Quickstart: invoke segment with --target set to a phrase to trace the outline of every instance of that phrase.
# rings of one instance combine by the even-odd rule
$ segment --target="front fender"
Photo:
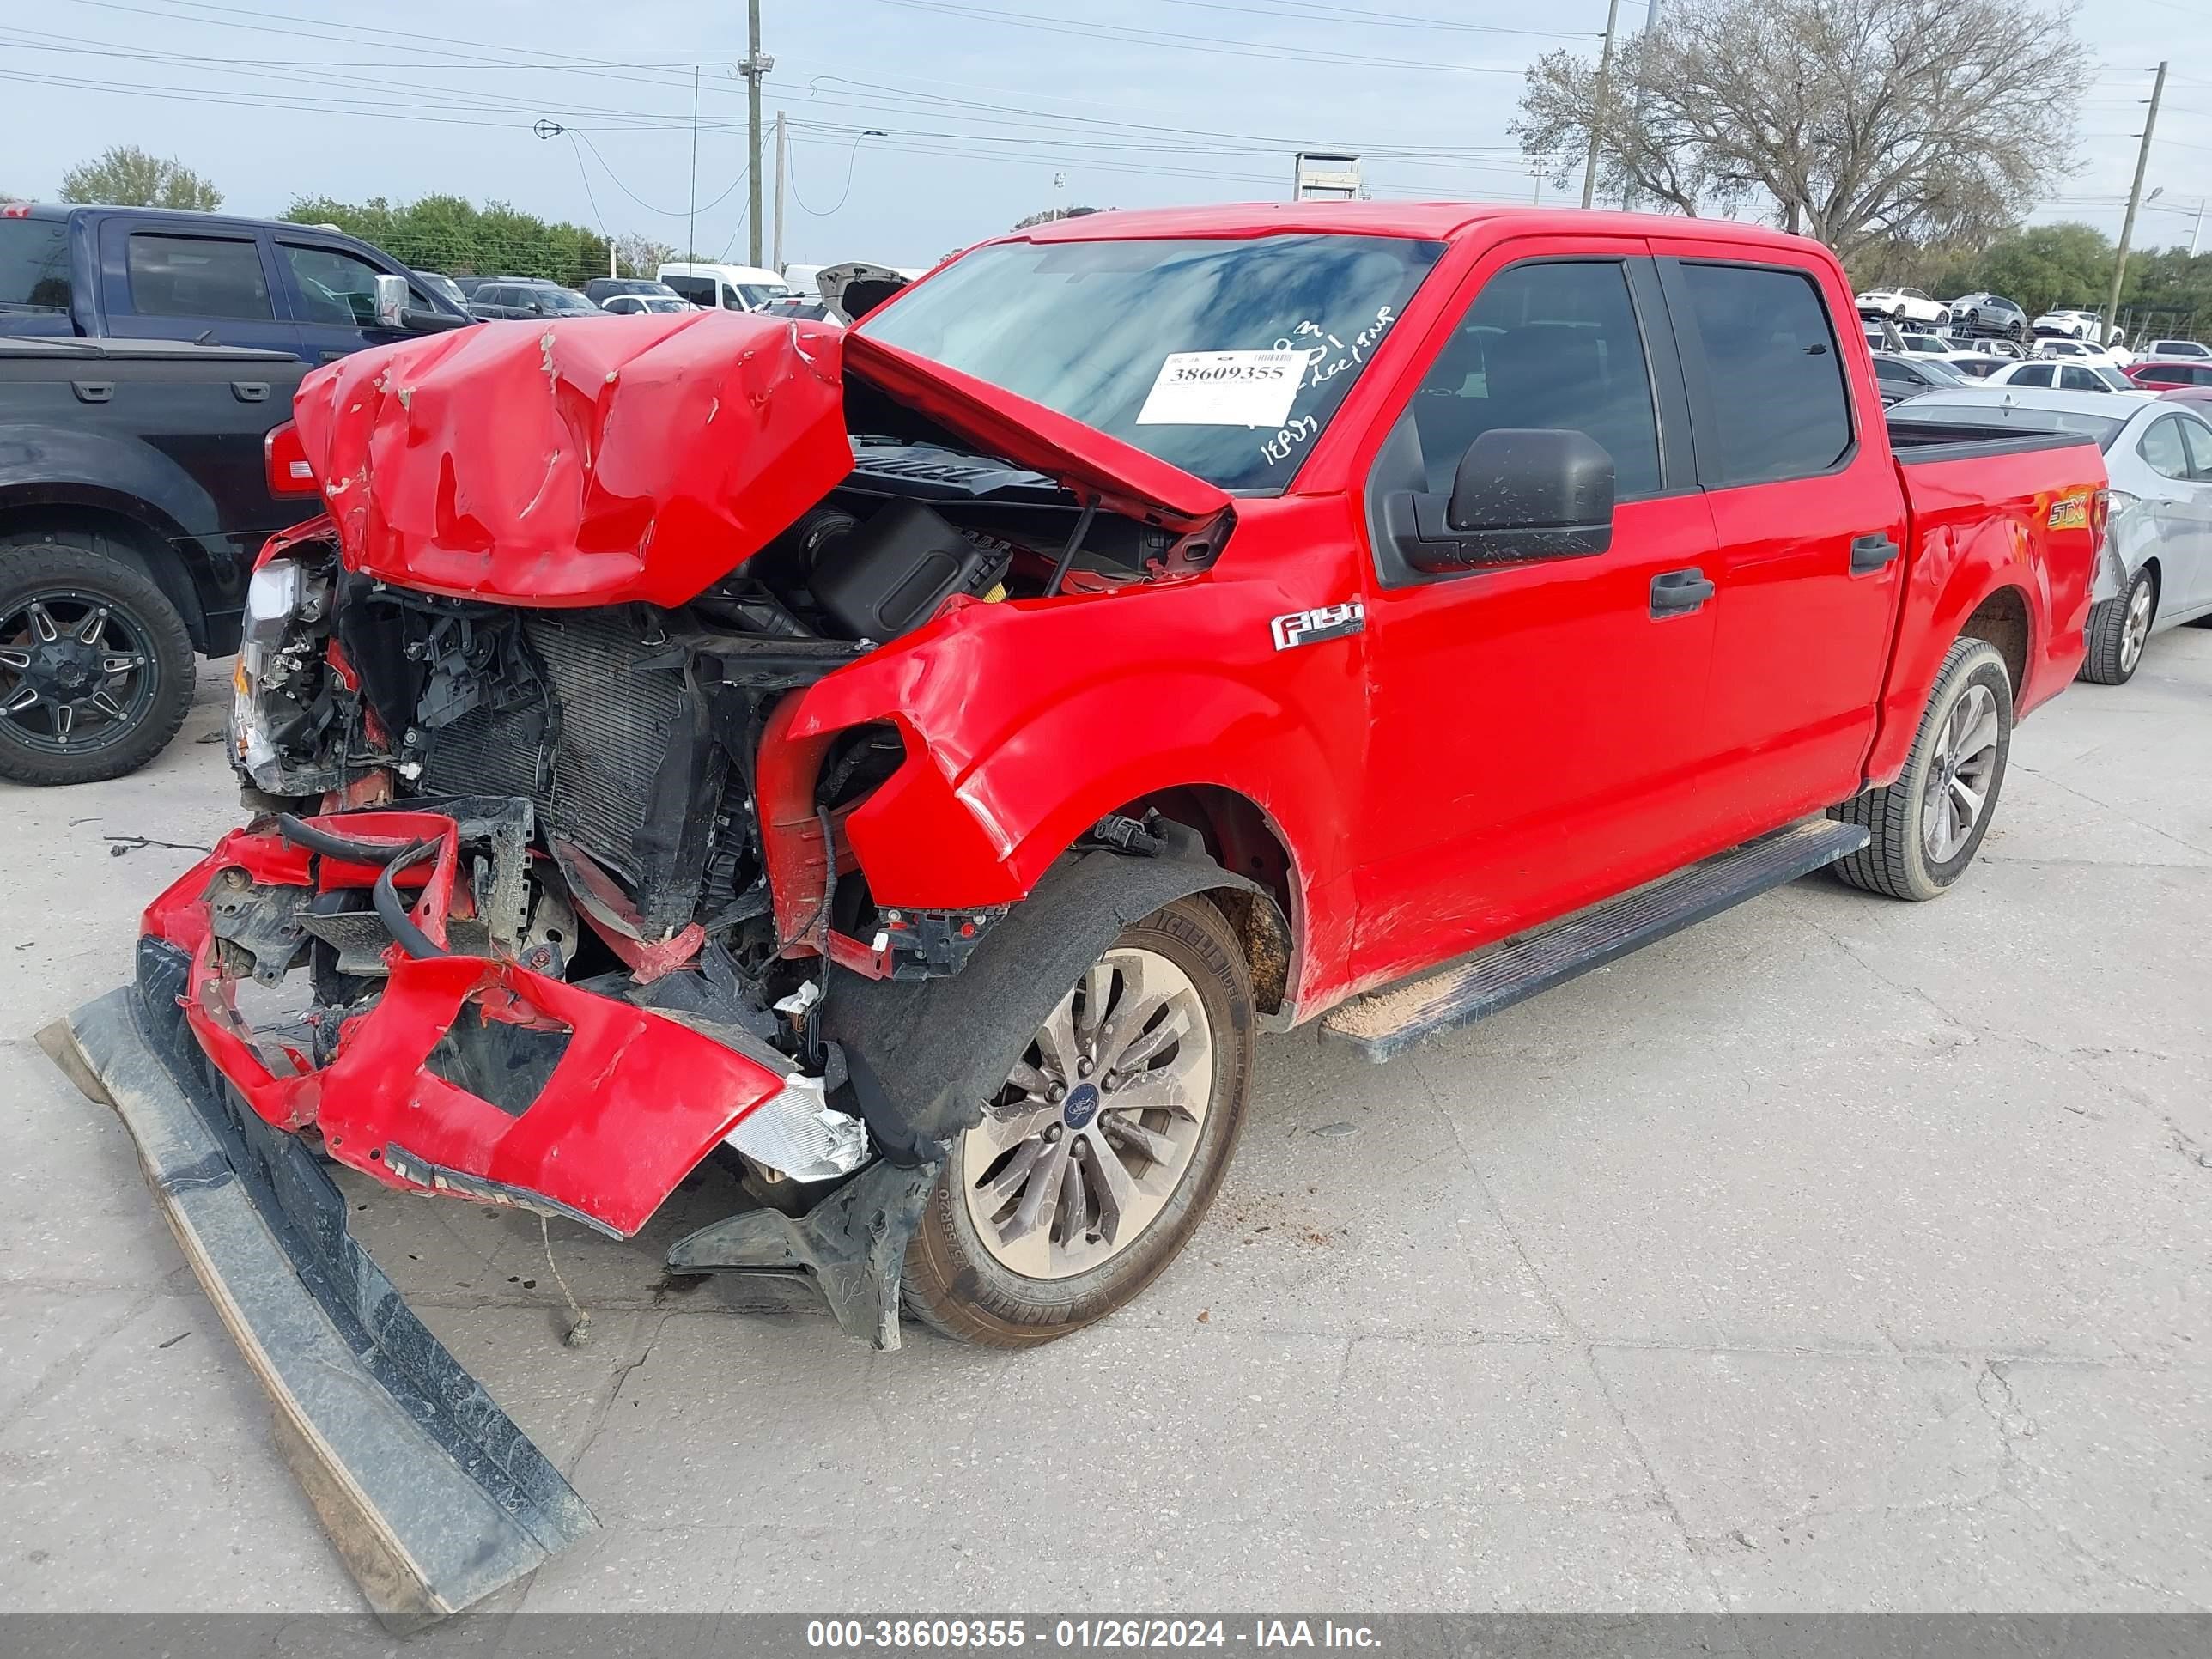
[[[1364,720],[1364,702],[1352,656],[1273,653],[1231,586],[1206,591],[1193,589],[1024,605],[968,605],[941,618],[911,645],[861,661],[808,690],[787,731],[801,741],[869,720],[893,720],[906,738],[909,761],[845,821],[845,834],[878,902],[916,908],[990,908],[1019,901],[1080,833],[1114,810],[1160,789],[1209,783],[1234,790],[1257,803],[1285,836],[1301,873],[1319,867],[1345,837],[1346,793],[1328,761],[1333,741],[1311,711],[1329,709]]]

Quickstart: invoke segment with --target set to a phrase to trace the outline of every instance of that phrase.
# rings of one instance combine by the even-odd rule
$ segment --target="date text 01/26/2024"
[[[1033,1645],[1060,1650],[1124,1650],[1208,1648],[1379,1650],[1379,1637],[1369,1626],[1330,1620],[1255,1619],[1242,1629],[1222,1619],[1062,1618],[1048,1623],[1021,1619],[811,1620],[805,1630],[808,1648],[831,1650],[1017,1650]]]

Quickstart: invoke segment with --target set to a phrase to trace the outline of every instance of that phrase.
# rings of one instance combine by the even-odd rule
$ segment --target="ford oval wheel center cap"
[[[1062,1119],[1070,1129],[1081,1129],[1089,1124],[1096,1115],[1100,1103],[1100,1091],[1097,1085],[1089,1082],[1083,1082],[1069,1091],[1065,1103]]]

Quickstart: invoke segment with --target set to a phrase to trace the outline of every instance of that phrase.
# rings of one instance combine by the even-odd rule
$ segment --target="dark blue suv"
[[[381,251],[348,235],[306,225],[161,209],[0,203],[0,335],[70,335],[123,339],[172,338],[290,352],[313,363],[472,319]],[[374,278],[398,276],[410,283],[409,309],[421,326],[381,327],[375,322]]]

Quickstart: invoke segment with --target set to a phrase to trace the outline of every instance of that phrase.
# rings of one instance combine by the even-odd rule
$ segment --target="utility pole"
[[[763,195],[759,163],[763,150],[761,79],[773,62],[761,55],[760,0],[747,0],[748,55],[743,69],[748,86],[749,181],[749,211],[748,219],[750,263],[758,268],[763,258]]]
[[[2192,259],[2197,256],[2206,210],[2206,198],[2200,198],[2200,204],[2194,223],[2189,250],[2190,256]]]
[[[684,258],[687,262],[696,259],[696,214],[700,64],[694,63],[694,96],[692,115],[690,190],[688,204],[687,239]]]
[[[785,202],[787,161],[787,122],[785,112],[779,108],[775,116],[775,177],[774,196],[773,243],[773,267],[781,276],[784,263]]]
[[[2141,199],[2149,151],[2168,67],[2165,60],[2159,63],[2126,211],[2119,239],[2109,299],[2102,325],[2100,343],[2109,344],[2118,309],[2132,230]]]
[[[1636,80],[1636,93],[1632,126],[1641,138],[1641,123],[1646,96],[1646,66],[1640,55]],[[1662,0],[1648,0],[1645,25],[1639,35],[1639,44],[1648,41],[1660,21]],[[1632,176],[1624,183],[1621,206],[1623,212],[1632,210],[1637,196],[1636,183]]]
[[[617,248],[615,240],[609,236],[607,240],[608,269],[608,275],[611,279],[619,277]]]
[[[1588,209],[1593,204],[1598,165],[1601,136],[1607,105],[1613,54],[1618,24],[1619,0],[1608,0],[1607,22],[1602,42],[1591,111],[1589,140],[1581,202],[1582,208]]]

